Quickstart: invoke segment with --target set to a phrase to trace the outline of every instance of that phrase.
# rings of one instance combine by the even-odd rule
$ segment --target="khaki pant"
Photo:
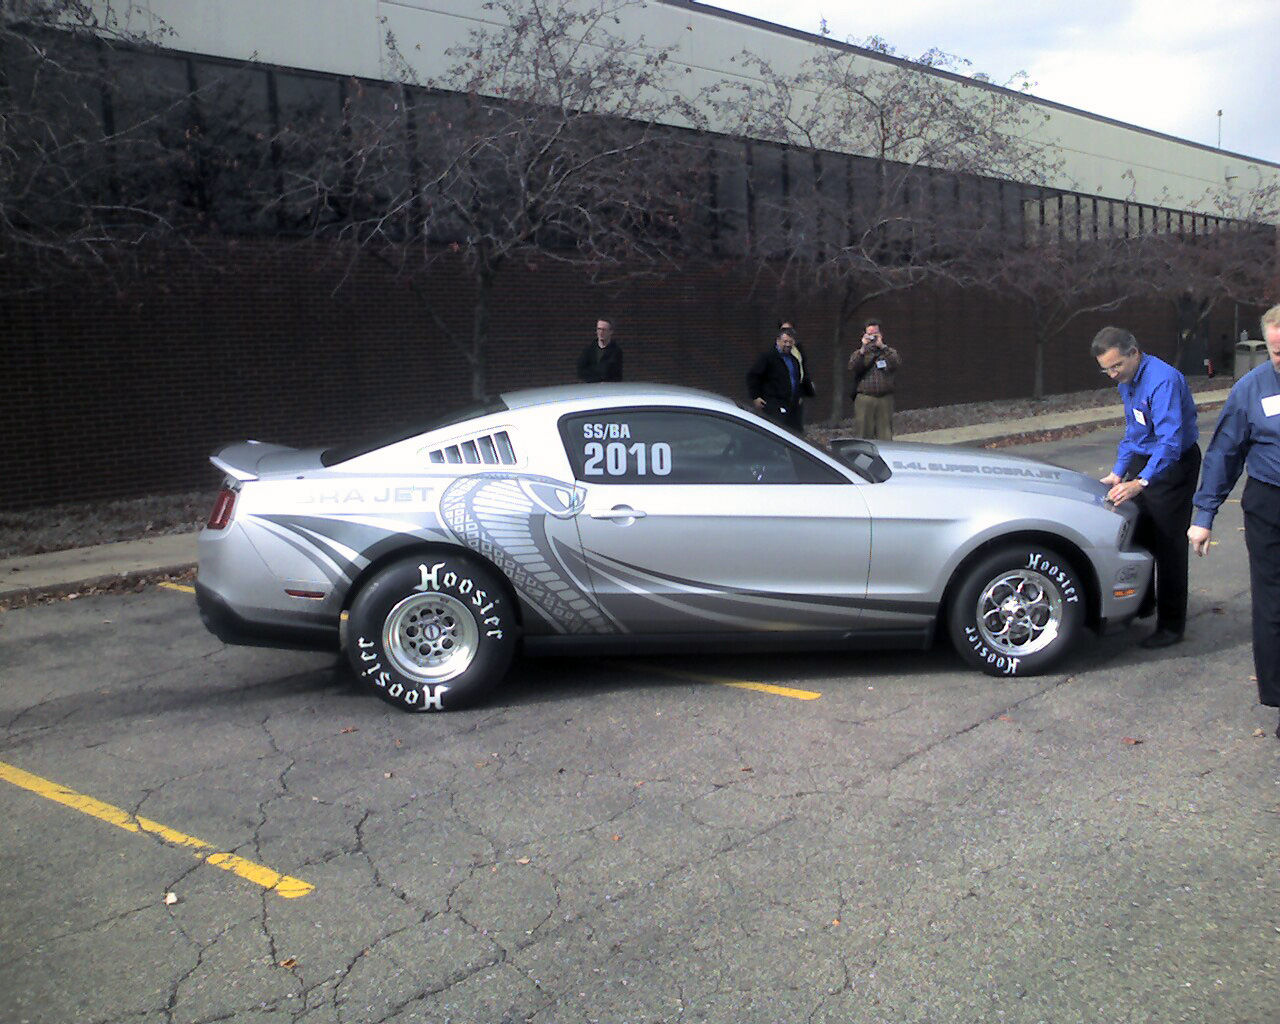
[[[860,437],[877,440],[893,440],[892,422],[894,399],[892,394],[878,397],[859,393],[854,396],[854,419],[855,433]]]

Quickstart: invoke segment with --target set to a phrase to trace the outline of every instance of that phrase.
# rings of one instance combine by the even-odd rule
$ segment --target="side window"
[[[561,420],[560,429],[576,479],[586,482],[670,484],[753,484],[848,483],[844,478],[794,446],[747,423],[723,415],[674,409],[611,409],[601,413],[571,415]]]

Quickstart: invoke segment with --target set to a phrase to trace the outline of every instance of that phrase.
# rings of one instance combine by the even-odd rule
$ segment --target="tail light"
[[[212,530],[221,530],[226,528],[230,523],[235,505],[236,493],[232,490],[225,488],[219,492],[205,528]]]

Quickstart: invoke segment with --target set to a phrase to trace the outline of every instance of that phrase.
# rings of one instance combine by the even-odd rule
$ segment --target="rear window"
[[[334,447],[323,451],[321,461],[326,467],[336,465],[421,434],[457,424],[486,415],[508,411],[508,406],[499,398],[482,403],[478,403],[452,409],[434,418],[397,431],[370,438],[348,445]]]

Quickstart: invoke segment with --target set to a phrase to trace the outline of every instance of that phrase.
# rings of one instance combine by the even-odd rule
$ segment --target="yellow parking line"
[[[75,791],[0,761],[0,778],[39,795],[92,816],[130,832],[151,834],[172,846],[188,849],[205,862],[231,872],[287,899],[304,896],[314,891],[314,886],[300,879],[285,875],[231,853],[217,852],[212,844],[170,828],[147,818],[135,816],[124,810]]]
[[[679,679],[715,684],[767,693],[799,700],[814,700],[821,698],[821,693],[816,691],[797,689],[750,681],[746,681],[637,663],[624,663],[625,667],[636,672],[651,672]]]
[[[169,582],[161,582],[158,586],[186,593],[195,594],[194,586]]]

